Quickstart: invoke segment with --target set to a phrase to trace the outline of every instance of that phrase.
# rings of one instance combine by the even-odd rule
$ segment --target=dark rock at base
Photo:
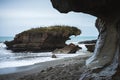
[[[71,43],[71,44],[68,45],[63,48],[59,49],[55,49],[52,53],[53,54],[59,54],[63,53],[63,54],[76,53],[76,50],[77,52],[80,48],[81,50],[81,47],[75,45]]]
[[[94,52],[95,46],[95,44],[87,44],[85,45],[87,49],[87,51]]]
[[[55,50],[57,48],[62,48],[66,46],[65,41],[68,40],[71,35],[79,35],[81,32],[78,28],[69,26],[52,26],[48,27],[45,27],[35,28],[28,30],[16,35],[13,41],[6,41],[5,44],[7,45],[7,49],[9,49],[13,51],[14,52],[25,52],[23,51],[27,52],[26,51],[30,52],[28,51],[33,52],[47,52]]]
[[[86,41],[82,41],[78,43],[81,44],[85,44],[85,46],[87,49],[87,51],[94,52],[95,46],[97,40],[88,40]]]
[[[97,40],[88,40],[84,41],[78,42],[80,44],[95,44]]]
[[[58,57],[54,54],[53,53],[52,58],[56,58]]]

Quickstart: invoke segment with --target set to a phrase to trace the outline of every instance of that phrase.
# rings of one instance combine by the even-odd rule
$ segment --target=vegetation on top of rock
[[[66,46],[65,42],[67,42],[65,41],[70,39],[68,38],[72,35],[79,35],[81,32],[78,28],[71,26],[72,27],[68,26],[49,26],[51,27],[47,27],[33,28],[31,29],[23,32],[16,35],[13,41],[6,41],[5,44],[7,45],[7,49],[10,49],[15,52],[31,51],[34,52],[47,52],[55,50],[57,48],[59,49],[64,47]]]
[[[64,33],[70,35],[80,35],[81,34],[81,30],[73,26],[57,25],[53,26],[43,27],[36,28],[33,28],[29,30],[22,32],[21,34],[27,33],[30,34],[34,34],[39,33],[37,34],[42,33],[56,33],[54,32],[60,33]]]

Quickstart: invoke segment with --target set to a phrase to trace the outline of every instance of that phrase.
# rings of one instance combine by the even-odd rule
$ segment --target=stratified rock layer
[[[16,35],[13,41],[7,42],[6,40],[5,44],[7,45],[7,49],[10,49],[15,52],[28,51],[37,52],[46,51],[44,52],[51,51],[52,51],[57,48],[62,48],[66,46],[65,41],[68,40],[71,35],[78,35],[82,32],[80,30],[74,27],[64,26],[53,26],[49,27],[44,27],[32,29],[28,30]]]

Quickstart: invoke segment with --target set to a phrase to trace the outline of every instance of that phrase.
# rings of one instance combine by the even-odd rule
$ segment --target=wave
[[[47,52],[33,53],[25,52],[27,53],[14,53],[10,50],[6,50],[6,45],[4,43],[0,43],[0,69],[12,67],[17,67],[31,65],[37,64],[37,63],[49,61],[63,58],[68,57],[73,57],[79,55],[84,55],[82,53],[78,51],[76,54],[57,54],[55,55],[59,58],[51,58],[52,55],[51,52]],[[78,45],[81,46],[85,46],[83,45]]]

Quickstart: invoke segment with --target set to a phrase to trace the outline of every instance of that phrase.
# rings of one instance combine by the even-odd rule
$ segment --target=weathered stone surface
[[[78,42],[80,43],[78,44],[85,44],[85,46],[87,49],[87,51],[94,52],[95,48],[95,45],[97,40],[89,40],[85,41]]]
[[[80,49],[82,49],[80,47],[75,45],[71,43],[71,44],[68,45],[61,49],[56,49],[51,53],[54,54],[67,54],[74,53]]]
[[[53,7],[59,11],[59,12],[63,13],[67,13],[71,11],[77,12],[81,12],[89,14],[96,16],[100,18],[106,17],[106,18],[110,16],[108,15],[114,15],[120,13],[120,7],[119,9],[120,5],[119,6],[120,2],[117,0],[116,1],[112,0],[51,0]]]
[[[97,40],[87,40],[85,41],[81,41],[77,43],[81,44],[96,44]]]
[[[120,72],[120,37],[120,5],[120,1],[116,0],[117,1],[113,0],[51,0],[52,3],[54,8],[55,8],[59,11],[63,13],[66,13],[70,11],[81,12],[93,15],[97,17],[96,24],[96,28],[98,29],[99,33],[98,39],[97,41],[95,50],[93,56],[89,58],[86,62],[87,67],[90,69],[85,73],[82,75],[80,80],[113,80],[111,79],[119,80],[120,78],[119,72]]]
[[[95,48],[95,44],[85,44],[85,45],[87,49],[87,51],[94,52]]]
[[[82,32],[80,30],[74,27],[64,26],[53,26],[49,27],[44,27],[32,29],[25,31],[15,36],[14,40],[9,42],[6,41],[5,44],[7,45],[7,49],[10,49],[15,52],[28,51],[39,52],[43,52],[43,51],[47,52],[48,51],[52,51],[56,49],[57,48],[62,48],[66,46],[65,41],[68,40],[71,35],[78,35]]]

